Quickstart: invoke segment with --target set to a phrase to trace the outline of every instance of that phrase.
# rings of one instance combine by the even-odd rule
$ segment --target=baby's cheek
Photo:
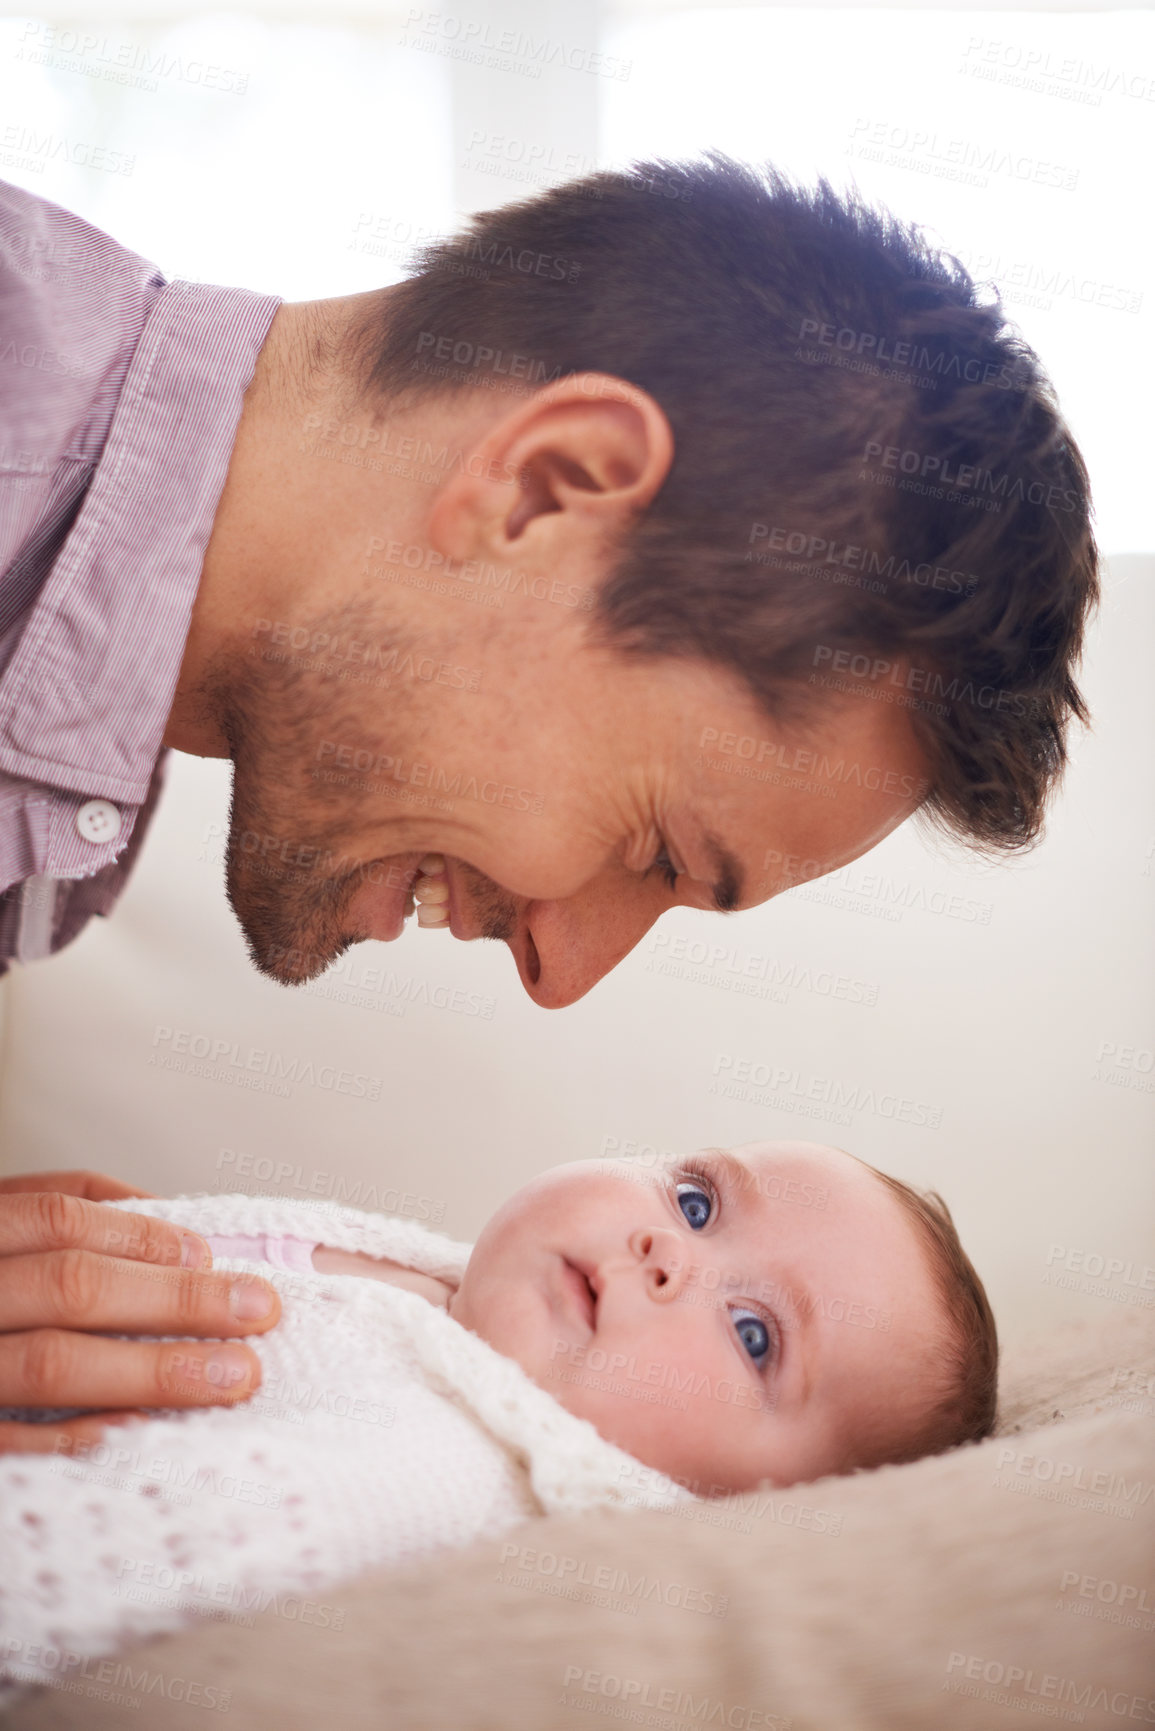
[[[537,1380],[569,1412],[592,1423],[600,1435],[655,1470],[712,1484],[717,1478],[725,1448],[722,1418],[691,1397],[656,1396],[654,1390],[621,1374],[600,1374],[569,1365],[559,1356]]]
[[[505,1357],[512,1359],[532,1378],[539,1380],[543,1364],[547,1363],[553,1344],[534,1323],[523,1303],[504,1285],[480,1283],[468,1290],[463,1281],[456,1303],[450,1305],[450,1315]]]

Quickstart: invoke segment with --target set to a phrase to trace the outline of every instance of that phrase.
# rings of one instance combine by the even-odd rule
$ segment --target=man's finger
[[[94,1409],[179,1408],[234,1404],[250,1395],[261,1382],[260,1363],[250,1348],[236,1341],[183,1341],[156,1343],[112,1340],[55,1329],[0,1334],[0,1406],[38,1408],[68,1406]]]
[[[166,1221],[127,1212],[102,1208],[98,1203],[64,1191],[16,1192],[0,1197],[0,1258],[46,1251],[81,1249],[129,1260],[177,1268],[203,1269],[211,1267],[212,1259],[208,1245],[200,1235]]]
[[[104,1436],[109,1427],[119,1430],[131,1423],[154,1416],[139,1410],[123,1411],[111,1410],[103,1413],[54,1424],[11,1422],[0,1423],[0,1453],[48,1453],[66,1456],[73,1454],[83,1455]]]
[[[153,1197],[154,1193],[129,1185],[118,1179],[86,1170],[67,1170],[12,1176],[0,1180],[0,1194],[10,1194],[28,1191],[59,1191],[96,1201],[106,1201],[137,1197],[144,1198]]]
[[[184,1269],[151,1265],[76,1249],[68,1249],[0,1259],[0,1331],[51,1328],[224,1338],[269,1328],[280,1318],[280,1301],[275,1288],[255,1274],[197,1274]]]

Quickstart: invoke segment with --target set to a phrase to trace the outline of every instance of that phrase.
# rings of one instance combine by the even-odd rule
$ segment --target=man
[[[61,946],[118,895],[156,798],[164,746],[232,759],[235,770],[226,886],[257,968],[287,985],[313,978],[355,941],[396,938],[414,899],[425,923],[506,941],[530,997],[552,1008],[583,996],[671,905],[743,908],[858,857],[915,811],[987,849],[1034,839],[1082,700],[1072,675],[1097,583],[1085,470],[1037,363],[962,271],[887,217],[721,159],[600,176],[474,219],[466,236],[427,249],[413,279],[378,293],[292,306],[237,290],[175,283],[69,214],[12,188],[0,200],[4,297],[0,403],[6,495],[0,534],[0,952],[25,962]],[[176,1242],[120,1250],[95,1200],[12,1197],[14,1244],[45,1295],[0,1342],[0,1401],[30,1405],[174,1404],[169,1349],[80,1341],[71,1328],[225,1331],[213,1278],[166,1267]],[[250,1389],[184,1354],[181,1399],[236,1398]],[[9,1434],[13,1446],[54,1446],[47,1425]]]

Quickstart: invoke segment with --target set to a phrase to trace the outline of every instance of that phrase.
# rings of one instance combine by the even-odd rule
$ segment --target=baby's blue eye
[[[757,1363],[761,1363],[769,1351],[771,1343],[769,1331],[761,1317],[750,1311],[735,1310],[731,1312],[739,1335],[751,1358]]]
[[[678,1202],[687,1221],[694,1229],[699,1229],[708,1223],[712,1207],[712,1201],[708,1193],[698,1183],[684,1182],[678,1184],[676,1193]]]

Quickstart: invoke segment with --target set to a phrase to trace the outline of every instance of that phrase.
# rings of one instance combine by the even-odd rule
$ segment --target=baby
[[[658,1507],[913,1458],[987,1435],[993,1423],[997,1347],[990,1307],[944,1207],[840,1151],[804,1143],[758,1143],[647,1168],[609,1159],[559,1166],[532,1181],[499,1207],[471,1248],[403,1219],[274,1198],[215,1196],[116,1204],[176,1221],[206,1237],[217,1269],[262,1272],[281,1292],[282,1321],[254,1344],[265,1376],[256,1397],[232,1407],[170,1412],[114,1429],[76,1455],[0,1458],[0,1545],[7,1557],[0,1603],[0,1679],[42,1682],[143,1635],[179,1626],[198,1614],[231,1615],[320,1594],[355,1574],[498,1533],[539,1514],[621,1505]]]
[[[802,1142],[707,1151],[653,1173],[606,1161],[555,1167],[514,1194],[484,1226],[457,1290],[441,1298],[453,1318],[517,1362],[567,1409],[589,1420],[604,1437],[702,1496],[736,1492],[767,1480],[778,1486],[931,1453],[987,1435],[994,1419],[997,1346],[992,1311],[945,1208],[841,1151]]]

